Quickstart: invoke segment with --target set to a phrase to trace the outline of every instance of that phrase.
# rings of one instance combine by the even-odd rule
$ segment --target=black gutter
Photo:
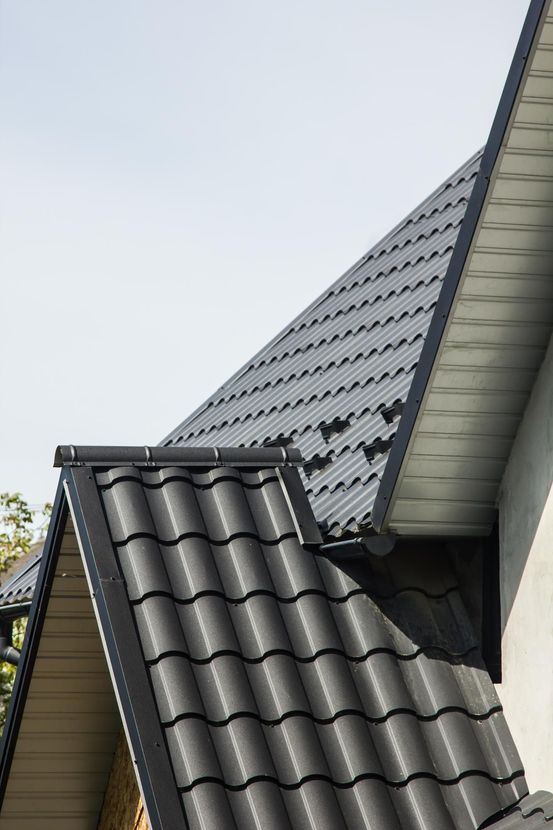
[[[14,603],[0,607],[0,620],[13,620],[28,616],[32,607],[32,602],[31,600],[19,603]]]
[[[8,710],[6,722],[0,746],[0,811],[4,797],[22,718],[45,618],[59,552],[63,537],[68,512],[68,508],[64,493],[62,480],[57,491],[45,544],[34,596],[18,670]]]
[[[401,469],[438,353],[464,268],[482,211],[493,171],[498,159],[530,53],[546,4],[545,0],[532,0],[522,30],[485,149],[475,183],[451,258],[405,406],[376,497],[372,514],[372,523],[377,532],[384,530]]]

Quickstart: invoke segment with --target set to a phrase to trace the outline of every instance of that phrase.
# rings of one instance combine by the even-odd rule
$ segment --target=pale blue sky
[[[155,444],[357,258],[485,142],[527,7],[527,0],[400,0],[392,4],[374,0],[241,0],[194,3],[183,0],[95,0],[0,0],[0,252],[3,310],[0,332],[2,408],[0,490],[21,490],[32,504],[53,498],[57,475],[50,465],[57,443]]]

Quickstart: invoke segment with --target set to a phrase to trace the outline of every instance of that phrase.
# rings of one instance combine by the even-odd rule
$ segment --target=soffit
[[[495,519],[497,490],[521,419],[550,338],[553,325],[553,57],[553,19],[550,2],[546,3],[533,41],[511,115],[493,169],[487,172],[483,161],[467,216],[488,188],[461,276],[447,273],[444,294],[460,279],[449,311],[442,296],[428,339],[448,319],[436,353],[423,355],[408,404],[411,416],[400,425],[403,433],[390,453],[390,463],[376,501],[375,520],[378,527],[409,535],[487,535]],[[431,364],[431,374],[422,396],[424,377]],[[535,14],[538,4],[533,3],[529,15]],[[467,241],[461,232],[459,247]],[[419,410],[413,427],[411,415]]]

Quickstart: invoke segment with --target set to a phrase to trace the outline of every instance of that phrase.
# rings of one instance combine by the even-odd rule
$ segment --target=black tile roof
[[[378,830],[473,830],[489,818],[517,804],[527,791],[521,765],[491,681],[487,675],[454,577],[440,548],[413,557],[400,553],[340,566],[298,542],[298,515],[309,525],[307,498],[289,485],[296,468],[275,466],[275,450],[258,450],[258,468],[210,464],[205,466],[163,465],[78,468],[72,504],[85,506],[75,518],[81,537],[89,537],[93,556],[106,561],[106,544],[94,546],[100,514],[79,488],[85,478],[100,498],[102,522],[122,574],[176,782],[190,829],[203,827],[337,830],[351,828]],[[113,626],[118,654],[128,648]]]
[[[41,561],[42,549],[36,552],[23,564],[12,572],[0,587],[0,608],[2,607],[31,601],[34,593]]]
[[[480,163],[479,152],[451,177],[208,400],[167,437],[165,445],[257,445],[280,438],[290,438],[308,462],[315,458],[311,475],[303,479],[318,521],[328,521],[331,534],[368,524],[373,503],[387,457],[387,443],[369,460],[362,447],[394,437],[399,417],[385,420],[382,412],[398,401],[405,401]],[[339,428],[332,432],[331,422],[337,422]]]

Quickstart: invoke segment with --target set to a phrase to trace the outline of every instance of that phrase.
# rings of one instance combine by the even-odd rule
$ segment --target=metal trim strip
[[[111,675],[129,745],[138,770],[138,781],[151,830],[177,830],[188,827],[165,740],[134,621],[131,612],[125,583],[117,562],[91,467],[79,467],[68,470],[66,487],[83,561],[93,596],[93,603],[103,641]]]
[[[378,532],[386,529],[393,498],[416,422],[438,353],[464,268],[484,205],[494,167],[498,159],[530,53],[546,4],[546,0],[532,0],[523,27],[484,152],[480,168],[459,233],[413,380],[395,438],[375,500],[372,516],[373,525]]]
[[[62,472],[56,494],[50,523],[45,544],[34,596],[28,621],[26,638],[22,651],[6,722],[2,738],[0,764],[0,815],[5,794],[29,688],[43,628],[59,553],[64,535],[68,512],[68,506],[64,491],[63,481],[65,476]]]

